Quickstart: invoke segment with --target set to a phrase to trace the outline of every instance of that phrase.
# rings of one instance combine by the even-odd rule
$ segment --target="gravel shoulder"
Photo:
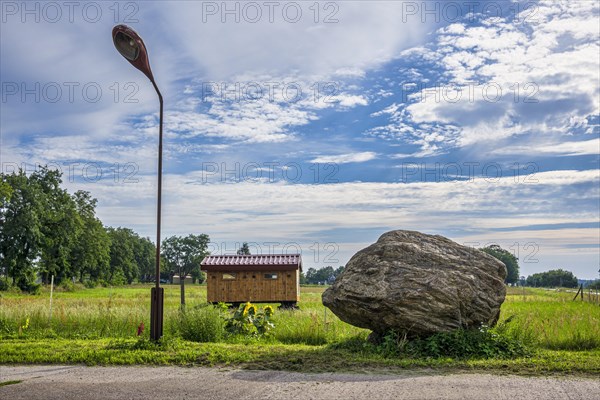
[[[22,381],[18,383],[0,386],[0,398],[13,400],[24,399],[189,399],[292,399],[296,400],[313,399],[375,400],[380,399],[455,399],[492,400],[535,399],[591,399],[600,398],[600,380],[575,377],[523,377],[507,375],[477,374],[471,373],[447,374],[431,371],[407,371],[400,374],[349,374],[335,373],[309,374],[280,371],[254,371],[220,368],[152,367],[95,367],[54,365],[50,366],[0,366],[0,382]]]

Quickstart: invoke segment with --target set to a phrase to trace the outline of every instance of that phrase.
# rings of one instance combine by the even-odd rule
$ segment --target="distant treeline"
[[[525,281],[525,286],[536,287],[560,287],[573,288],[578,286],[578,279],[572,272],[559,269],[551,270],[546,272],[538,273],[528,276]]]
[[[345,266],[341,266],[336,269],[330,266],[319,269],[309,268],[306,273],[307,274],[301,273],[300,280],[300,284],[332,284],[336,279],[344,270]]]
[[[52,275],[57,284],[75,279],[89,286],[100,284],[120,285],[137,281],[144,282],[154,280],[156,249],[155,244],[148,238],[139,235],[131,229],[105,227],[96,215],[97,200],[85,191],[78,191],[72,194],[61,188],[61,173],[42,166],[28,176],[22,171],[9,174],[0,174],[0,290],[12,285],[29,292],[37,291],[36,280],[40,277],[43,283],[49,283]],[[171,280],[174,273],[190,274],[199,281],[202,277],[199,268],[200,261],[207,253],[208,235],[190,235],[186,238],[174,236],[165,240],[161,257],[161,276]]]

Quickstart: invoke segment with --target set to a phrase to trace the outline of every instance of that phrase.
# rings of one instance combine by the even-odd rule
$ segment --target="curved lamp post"
[[[125,25],[116,25],[112,31],[112,35],[114,44],[119,53],[135,67],[145,74],[151,81],[158,95],[160,104],[159,146],[158,151],[158,190],[157,213],[156,265],[156,286],[151,289],[151,340],[159,340],[163,333],[163,309],[164,289],[160,287],[160,262],[161,218],[162,170],[162,153],[163,99],[154,79],[149,63],[147,50],[141,37],[132,29]]]

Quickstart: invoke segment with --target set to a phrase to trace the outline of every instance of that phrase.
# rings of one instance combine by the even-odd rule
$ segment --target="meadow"
[[[212,307],[205,307],[206,287],[197,285],[186,287],[186,310],[200,312],[196,325],[182,325],[179,307],[179,286],[165,285],[164,339],[158,344],[149,341],[149,285],[134,285],[125,287],[86,289],[80,286],[74,291],[56,290],[53,295],[52,314],[50,318],[50,292],[46,289],[36,296],[10,292],[0,292],[0,364],[46,363],[125,364],[162,364],[228,366],[264,369],[282,369],[302,371],[341,371],[388,370],[421,367],[444,369],[492,370],[526,374],[559,373],[600,374],[600,305],[588,302],[572,301],[573,293],[557,290],[510,288],[503,307],[498,328],[491,332],[491,337],[502,337],[503,343],[520,344],[528,350],[515,356],[461,356],[459,352],[449,356],[442,350],[433,356],[428,353],[393,352],[371,345],[366,341],[369,331],[351,326],[341,321],[321,304],[321,297],[324,287],[302,287],[300,310],[287,311],[275,309],[272,321],[275,326],[268,337],[251,337],[239,335],[223,335],[211,342],[190,341],[186,329],[207,329],[205,320]],[[392,343],[406,349],[406,342]],[[138,336],[142,321],[145,326],[144,332]],[[439,343],[423,343],[428,347]]]

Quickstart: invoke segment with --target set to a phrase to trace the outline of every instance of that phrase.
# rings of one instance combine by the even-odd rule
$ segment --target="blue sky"
[[[127,23],[144,37],[155,76],[165,98],[165,143],[163,236],[208,233],[215,253],[232,253],[242,241],[249,241],[254,252],[301,250],[306,268],[343,265],[356,252],[390,229],[409,229],[442,235],[476,248],[495,242],[518,255],[523,276],[556,267],[571,270],[580,278],[597,278],[600,265],[600,59],[599,2],[582,1],[514,1],[442,2],[383,1],[289,2],[192,2],[184,1],[43,3],[2,2],[0,62],[1,69],[0,154],[3,172],[45,163],[62,169],[68,190],[89,190],[98,200],[98,214],[106,225],[131,227],[154,240],[158,103],[150,82],[116,53],[109,34],[115,23]]]

